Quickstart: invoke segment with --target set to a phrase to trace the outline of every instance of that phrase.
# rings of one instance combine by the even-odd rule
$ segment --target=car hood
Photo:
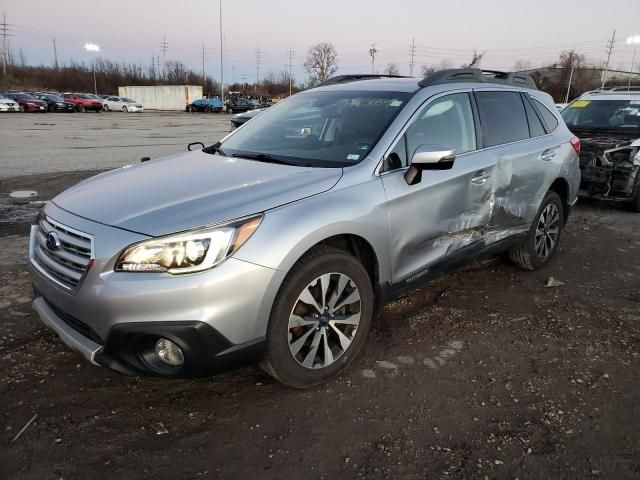
[[[0,99],[0,104],[14,104],[17,102],[11,99]]]
[[[72,213],[97,222],[152,236],[156,236],[186,230],[258,213],[329,190],[337,183],[342,174],[342,169],[299,167],[232,158],[195,151],[129,166],[101,174],[77,184],[52,200],[54,204]]]

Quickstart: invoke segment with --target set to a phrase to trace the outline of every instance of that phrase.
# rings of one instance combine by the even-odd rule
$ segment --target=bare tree
[[[425,77],[431,75],[437,71],[442,70],[449,69],[453,67],[453,63],[448,59],[442,59],[439,64],[435,65],[424,65],[426,64],[421,65],[421,74]]]
[[[187,83],[188,76],[187,74],[187,70],[184,64],[179,61],[171,60],[167,61],[164,69],[164,73],[165,77],[169,83],[178,84],[183,84]]]
[[[313,84],[327,80],[330,77],[336,72],[338,67],[337,52],[335,48],[331,43],[326,42],[322,42],[309,48],[304,66],[306,70],[310,75],[310,83]]]
[[[519,60],[514,63],[513,70],[517,72],[526,71],[524,70],[529,70],[533,67],[532,66],[531,62],[527,60]]]
[[[472,59],[470,63],[465,65],[464,63],[461,68],[478,68],[480,65],[481,61],[484,56],[486,52],[487,51],[479,53],[478,54],[478,50],[474,50]]]
[[[388,75],[399,75],[399,68],[397,64],[393,63],[389,63],[386,68],[384,72]]]

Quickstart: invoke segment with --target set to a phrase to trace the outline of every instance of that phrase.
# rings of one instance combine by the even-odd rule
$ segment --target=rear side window
[[[555,130],[559,123],[555,115],[551,113],[547,107],[540,101],[534,98],[533,101],[536,102],[535,104],[542,117],[545,124],[548,132]]]
[[[485,147],[489,147],[522,140],[529,138],[529,128],[523,102],[518,92],[477,92],[476,97],[482,129]]]
[[[523,98],[523,99],[527,116],[527,119],[529,124],[530,136],[535,137],[541,136],[547,134],[538,115],[535,110],[526,97]]]

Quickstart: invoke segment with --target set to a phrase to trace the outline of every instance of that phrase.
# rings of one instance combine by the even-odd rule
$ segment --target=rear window
[[[529,138],[529,128],[523,102],[518,92],[477,92],[476,96],[485,147],[489,147],[517,141]]]
[[[545,124],[546,124],[547,130],[549,132],[553,131],[558,125],[558,120],[554,114],[550,112],[548,108],[544,104],[538,100],[534,98],[533,100],[540,113]]]

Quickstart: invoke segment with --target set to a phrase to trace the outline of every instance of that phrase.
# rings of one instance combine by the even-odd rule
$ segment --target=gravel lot
[[[0,191],[0,417],[0,478],[39,479],[125,478],[129,479],[342,478],[391,479],[457,478],[640,478],[640,216],[609,204],[581,201],[565,232],[555,259],[541,272],[524,272],[497,258],[425,284],[387,307],[382,318],[374,324],[364,351],[340,379],[309,391],[293,391],[275,382],[255,367],[201,380],[171,380],[125,377],[88,364],[42,325],[30,311],[31,290],[25,264],[28,222],[42,201],[99,169],[124,164],[141,156],[175,152],[206,134],[207,143],[220,139],[229,124],[224,115],[111,115],[50,115],[0,116],[2,144],[9,138],[9,157],[3,155]],[[36,189],[39,195],[25,200],[7,198],[10,191]],[[545,288],[550,276],[563,284]],[[37,414],[35,419],[15,442],[14,437]],[[58,130],[34,123],[58,123]],[[89,147],[96,138],[103,148]]]
[[[189,142],[200,141],[208,145],[222,138],[230,129],[229,114],[188,114],[184,112],[146,112],[142,113],[126,113],[116,112],[0,114],[0,178],[17,175],[80,170],[105,169],[119,167],[136,162],[143,156],[154,158],[184,151]]]

